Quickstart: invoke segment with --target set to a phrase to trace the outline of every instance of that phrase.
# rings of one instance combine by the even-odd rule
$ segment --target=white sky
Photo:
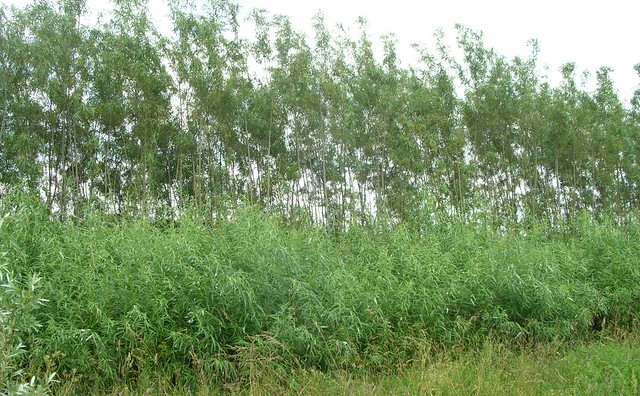
[[[401,60],[411,63],[415,54],[410,48],[411,43],[422,43],[431,47],[435,30],[442,27],[453,38],[453,26],[458,23],[484,32],[485,45],[494,48],[501,54],[511,58],[517,55],[525,57],[529,54],[528,39],[537,39],[540,45],[540,65],[549,67],[548,74],[552,82],[560,77],[558,70],[564,62],[575,62],[579,68],[591,71],[594,82],[596,69],[601,66],[608,66],[614,69],[612,76],[622,99],[629,100],[640,80],[633,68],[634,64],[640,63],[640,0],[537,0],[448,0],[424,1],[400,0],[388,1],[332,0],[239,0],[240,5],[246,9],[265,8],[271,12],[289,15],[294,25],[301,29],[310,28],[313,15],[320,9],[324,12],[327,24],[331,26],[338,22],[355,28],[357,16],[363,16],[368,21],[371,38],[393,32],[398,40]]]
[[[404,65],[415,63],[415,52],[409,47],[413,43],[420,43],[432,48],[434,31],[442,27],[453,38],[453,26],[458,23],[484,32],[485,45],[510,58],[517,55],[525,57],[530,53],[526,41],[531,38],[537,39],[540,45],[540,65],[549,67],[548,75],[552,84],[559,80],[559,67],[566,62],[575,62],[581,71],[586,69],[592,73],[590,81],[595,82],[595,70],[601,66],[613,67],[612,77],[622,99],[628,101],[639,86],[640,80],[632,66],[640,61],[640,0],[536,0],[446,0],[426,1],[396,0],[392,1],[340,0],[238,0],[243,16],[254,8],[265,8],[272,14],[289,15],[295,28],[311,34],[312,17],[322,9],[328,27],[332,27],[337,23],[342,23],[356,31],[356,17],[363,16],[368,22],[368,31],[374,42],[381,34],[394,33],[398,41],[399,56]],[[169,26],[164,0],[149,0],[150,8],[159,26]],[[89,9],[105,8],[106,0],[88,0]],[[32,2],[29,0],[0,0],[2,3],[19,5]],[[197,4],[207,0],[192,0]]]

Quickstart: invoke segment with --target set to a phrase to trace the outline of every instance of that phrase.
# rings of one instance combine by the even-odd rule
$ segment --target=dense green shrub
[[[23,276],[15,278],[6,261],[6,252],[0,251],[0,287],[2,291],[0,297],[0,395],[42,395],[47,393],[48,386],[53,380],[55,373],[50,374],[43,380],[37,379],[34,375],[29,377],[23,368],[27,366],[23,357],[27,353],[24,342],[38,330],[40,325],[35,315],[36,311],[46,300],[38,297],[35,291],[36,285],[41,279],[34,275],[25,280]],[[2,230],[5,217],[0,219],[0,235]]]
[[[416,236],[408,226],[356,226],[339,235],[327,234],[322,228],[285,226],[279,218],[248,207],[235,212],[230,220],[211,223],[193,211],[187,211],[178,222],[160,227],[149,219],[117,219],[95,212],[75,222],[52,221],[32,203],[10,206],[5,201],[3,208],[12,214],[5,221],[0,240],[10,270],[23,279],[35,272],[42,276],[41,291],[51,301],[34,313],[42,326],[41,331],[23,334],[29,346],[29,366],[57,370],[63,379],[108,384],[117,380],[135,381],[145,373],[163,373],[177,381],[189,381],[204,372],[226,381],[243,374],[249,361],[274,358],[282,368],[304,367],[321,369],[384,368],[411,358],[417,344],[426,340],[443,346],[480,343],[489,336],[522,342],[555,339],[577,340],[591,337],[595,321],[612,321],[619,326],[629,326],[637,316],[640,277],[637,240],[638,226],[634,221],[623,227],[581,218],[565,231],[547,234],[532,228],[497,232],[471,224],[451,224]]]

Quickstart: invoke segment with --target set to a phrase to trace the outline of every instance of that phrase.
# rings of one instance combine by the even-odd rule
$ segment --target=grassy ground
[[[252,395],[429,395],[640,395],[639,385],[640,373],[640,338],[636,335],[627,335],[574,345],[546,343],[534,347],[516,348],[496,343],[490,343],[472,350],[449,349],[443,352],[428,348],[420,352],[417,359],[395,373],[361,373],[357,374],[341,371],[327,373],[311,370],[300,370],[291,375],[284,375],[267,362],[255,365],[245,382],[227,385],[225,389],[207,383],[205,377],[197,387],[172,387],[167,380],[147,378],[133,387],[117,386],[109,390],[100,390],[95,393],[118,395]],[[55,393],[62,395],[76,394],[78,390],[71,387],[59,386]]]
[[[640,373],[640,350],[637,343],[617,342],[607,342],[584,346],[567,351],[560,352],[552,348],[517,352],[495,345],[488,346],[477,351],[460,354],[448,353],[443,356],[426,357],[398,376],[380,376],[353,378],[347,375],[337,376],[315,373],[305,373],[297,379],[298,386],[287,389],[283,387],[257,386],[240,393],[255,395],[279,394],[402,395],[452,394],[469,395],[633,395],[638,395],[638,377]]]

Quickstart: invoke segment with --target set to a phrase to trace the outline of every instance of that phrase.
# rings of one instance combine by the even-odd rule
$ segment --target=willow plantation
[[[162,37],[148,18],[144,1],[118,1],[110,17],[91,27],[81,22],[88,11],[85,1],[70,0],[57,3],[37,2],[20,9],[3,8],[1,17],[2,79],[0,182],[3,187],[23,186],[38,191],[52,211],[64,214],[77,213],[86,205],[120,213],[169,210],[189,201],[218,213],[243,201],[283,213],[287,217],[309,216],[332,228],[343,229],[347,222],[380,213],[395,222],[411,221],[435,209],[471,221],[489,218],[508,223],[531,219],[563,220],[584,210],[598,217],[611,214],[620,220],[627,211],[638,208],[640,101],[636,93],[629,108],[618,98],[606,67],[596,70],[597,90],[582,89],[571,63],[562,66],[562,84],[553,87],[540,75],[535,42],[528,59],[506,59],[484,44],[481,33],[457,26],[457,49],[446,48],[442,34],[438,48],[418,48],[423,62],[409,68],[401,66],[392,37],[382,39],[383,54],[376,56],[364,21],[360,21],[359,36],[325,26],[321,13],[314,20],[315,35],[310,38],[295,30],[287,18],[253,10],[248,19],[240,16],[237,3],[213,0],[205,13],[191,12],[175,3],[171,11],[173,34]],[[249,39],[239,36],[240,20],[256,33]]]
[[[0,301],[3,332],[1,378],[8,393],[38,378],[41,392],[139,394],[242,389],[260,383],[277,393],[298,393],[309,376],[391,374],[449,351],[467,351],[488,345],[517,351],[558,344],[570,349],[578,342],[636,340],[640,302],[640,89],[627,104],[620,100],[607,66],[594,71],[595,89],[587,89],[572,62],[560,68],[561,83],[552,85],[537,62],[539,46],[532,40],[529,57],[507,59],[483,42],[482,33],[457,25],[454,47],[442,31],[434,48],[417,47],[421,62],[407,67],[399,60],[394,37],[370,38],[364,19],[352,30],[327,26],[321,13],[314,18],[312,35],[302,34],[286,17],[256,10],[244,15],[232,0],[211,0],[202,12],[179,2],[171,2],[172,33],[163,35],[150,21],[145,0],[117,0],[108,16],[89,24],[87,0],[41,1],[18,8],[0,6],[0,279],[6,291]],[[623,359],[615,371],[621,380],[602,379],[611,395],[637,391],[637,368]]]

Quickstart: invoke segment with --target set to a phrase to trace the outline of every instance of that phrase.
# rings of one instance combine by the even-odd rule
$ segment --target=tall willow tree
[[[386,181],[384,175],[386,162],[385,143],[385,133],[380,117],[384,111],[382,102],[384,73],[374,56],[372,44],[366,30],[366,21],[360,20],[361,37],[358,42],[352,43],[352,56],[355,62],[353,79],[348,83],[355,113],[359,115],[355,121],[353,133],[354,137],[354,171],[359,188],[360,210],[364,213],[377,209],[384,210],[383,199],[383,193]],[[372,203],[367,202],[369,194],[373,195]]]
[[[343,229],[349,220],[362,216],[362,209],[358,210],[358,206],[363,207],[354,186],[356,164],[354,160],[356,149],[356,137],[354,132],[359,118],[358,110],[353,104],[352,82],[355,75],[352,59],[353,43],[341,30],[339,35],[333,35],[325,23],[324,17],[320,12],[314,18],[315,40],[314,63],[314,75],[318,85],[317,108],[316,114],[324,119],[316,136],[318,146],[315,152],[317,156],[315,174],[321,189],[326,224],[332,229]]]
[[[286,185],[288,202],[286,211],[296,219],[303,213],[310,215],[316,203],[312,196],[315,187],[314,182],[311,178],[311,150],[315,150],[313,136],[317,129],[318,118],[316,116],[317,91],[313,89],[313,75],[312,54],[304,36],[294,30],[288,18],[281,16],[276,16],[273,21],[275,32],[274,49],[274,62],[270,70],[270,75],[269,79],[279,99],[278,103],[285,119],[283,140],[286,148],[286,156],[282,162],[283,179]]]
[[[256,69],[253,79],[255,88],[251,100],[250,109],[247,113],[249,122],[247,126],[248,134],[248,151],[253,150],[257,177],[255,181],[259,204],[266,207],[283,209],[288,201],[288,183],[291,167],[288,163],[289,156],[285,141],[286,127],[288,121],[283,99],[273,81],[274,69],[276,65],[274,42],[274,29],[278,26],[269,16],[265,10],[252,10],[251,17],[256,34],[255,41],[247,44],[248,50],[247,61],[255,64]]]
[[[636,210],[640,208],[640,88],[637,88],[631,100],[631,110],[625,115],[625,121],[624,150],[622,154],[622,162],[625,178],[625,184],[627,187],[623,201],[627,210]],[[634,66],[640,80],[640,63]]]
[[[33,100],[30,94],[31,90],[30,83],[33,77],[34,68],[30,61],[30,49],[27,43],[27,34],[26,27],[29,20],[25,13],[15,10],[9,11],[2,5],[0,11],[0,186],[5,187],[13,185],[25,185],[34,190],[40,187],[41,165],[38,160],[41,147],[40,142],[45,134],[41,119],[41,109]]]
[[[86,9],[83,1],[66,0],[54,5],[48,2],[39,2],[21,10],[14,10],[14,24],[9,24],[8,29],[15,29],[6,36],[13,48],[6,53],[8,59],[15,55],[24,58],[13,58],[13,61],[23,62],[20,68],[17,63],[7,69],[14,72],[15,101],[12,109],[7,108],[13,136],[24,148],[19,155],[23,161],[28,158],[41,165],[41,183],[48,205],[66,213],[73,209],[77,209],[83,199],[87,198],[89,172],[95,152],[83,99],[87,91],[87,63],[86,30],[79,21]],[[33,174],[34,167],[26,172]],[[14,54],[19,50],[23,55]]]
[[[513,219],[516,211],[515,200],[516,189],[518,182],[515,170],[516,160],[516,142],[518,130],[516,126],[516,96],[511,67],[504,57],[498,55],[492,50],[485,48],[480,34],[464,28],[459,28],[459,44],[464,53],[465,61],[464,73],[465,91],[465,98],[462,108],[462,123],[468,134],[473,162],[476,171],[475,182],[482,198],[476,204],[491,210],[494,217]]]
[[[235,201],[242,192],[245,182],[240,176],[248,177],[252,172],[251,149],[246,130],[249,94],[252,89],[251,81],[247,79],[246,60],[238,38],[237,5],[224,1],[210,1],[206,16],[200,16],[174,8],[172,14],[176,39],[172,44],[171,59],[180,89],[182,122],[190,141],[194,142],[195,152],[189,163],[181,165],[182,173],[192,184],[187,190],[199,202],[210,202],[215,213],[225,200]]]
[[[322,13],[313,18],[311,37],[296,30],[287,17],[256,10],[250,13],[251,30],[243,29],[239,6],[231,0],[208,0],[199,11],[184,1],[170,3],[173,35],[163,38],[149,18],[146,0],[116,0],[106,22],[87,25],[87,3],[83,0],[38,1],[20,9],[0,7],[0,188],[24,185],[40,194],[53,213],[78,216],[86,203],[117,213],[163,215],[158,210],[192,201],[219,219],[244,202],[279,211],[294,223],[308,218],[339,232],[353,221],[365,222],[379,214],[391,223],[408,222],[421,227],[434,221],[433,210],[470,221],[488,220],[500,227],[532,218],[560,222],[581,212],[622,219],[639,205],[640,95],[637,91],[629,108],[620,101],[607,67],[595,71],[596,89],[591,91],[578,83],[573,62],[561,67],[562,82],[554,87],[538,71],[536,42],[532,42],[530,57],[508,59],[486,46],[481,33],[457,26],[457,50],[449,50],[443,33],[438,33],[434,52],[418,47],[422,63],[411,69],[401,63],[392,34],[377,41],[368,35],[366,21],[359,19],[355,35],[347,29],[327,27]]]
[[[513,164],[518,177],[516,189],[516,216],[523,218],[541,218],[544,214],[540,211],[547,207],[541,200],[546,194],[545,187],[546,185],[541,177],[542,139],[540,132],[545,125],[546,112],[549,101],[547,87],[540,84],[539,78],[536,71],[539,48],[537,42],[530,40],[531,52],[530,57],[526,60],[516,57],[511,65],[513,78],[513,91],[515,98],[515,135],[514,148],[515,160]]]
[[[172,81],[164,65],[160,49],[161,41],[147,16],[147,6],[145,0],[122,0],[117,2],[112,21],[94,33],[95,47],[93,62],[93,78],[94,88],[91,100],[99,123],[99,139],[102,151],[99,168],[101,169],[100,185],[104,194],[113,199],[113,203],[120,208],[129,204],[143,203],[149,199],[157,199],[171,204],[171,192],[176,176],[175,142],[178,138],[171,117]]]
[[[344,229],[349,218],[354,215],[354,196],[351,186],[353,163],[351,156],[354,146],[352,127],[357,116],[354,111],[347,83],[352,76],[351,65],[347,63],[348,49],[344,40],[332,35],[322,13],[317,13],[313,22],[315,36],[314,61],[314,77],[319,94],[316,98],[317,103],[311,105],[317,108],[315,114],[319,119],[318,129],[315,138],[317,142],[313,172],[317,182],[317,186],[320,196],[318,200],[323,209],[322,218],[330,229],[337,230]]]
[[[595,110],[591,113],[592,121],[589,146],[591,161],[591,178],[597,192],[596,204],[598,212],[614,212],[620,217],[623,213],[625,200],[630,198],[628,181],[630,176],[626,174],[625,165],[629,144],[633,142],[629,137],[629,133],[625,122],[626,112],[613,87],[613,82],[610,78],[611,69],[604,67],[597,70],[597,82],[598,86],[593,96],[592,105]]]

